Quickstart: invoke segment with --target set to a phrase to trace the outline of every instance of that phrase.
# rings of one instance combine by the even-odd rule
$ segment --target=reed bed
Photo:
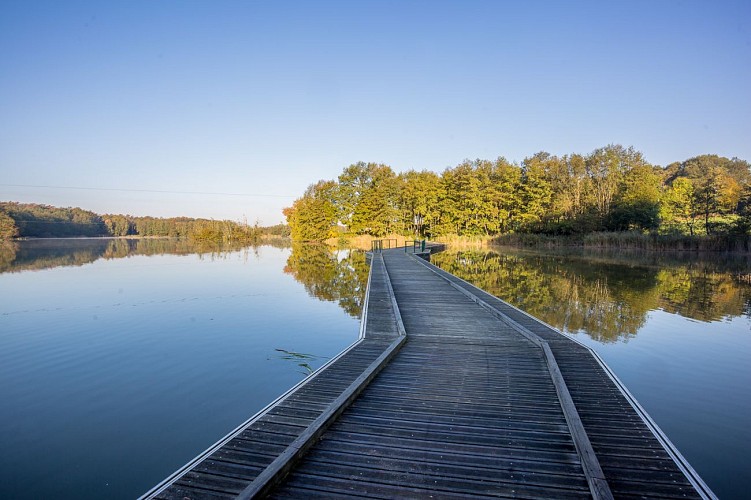
[[[584,235],[556,236],[537,234],[509,234],[496,237],[492,240],[493,244],[521,247],[542,248],[571,247],[598,248],[631,249],[654,251],[726,252],[746,253],[751,252],[751,236],[730,234],[702,236],[695,236],[672,234],[653,234],[634,232],[599,232]]]

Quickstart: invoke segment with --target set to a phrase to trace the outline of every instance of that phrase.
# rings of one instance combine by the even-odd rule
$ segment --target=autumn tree
[[[18,228],[15,223],[14,219],[4,212],[5,211],[0,210],[0,240],[11,239],[17,237],[19,233]]]
[[[702,217],[706,231],[742,231],[748,215],[751,169],[746,161],[704,154],[663,168],[651,166],[641,153],[632,147],[611,144],[586,154],[552,155],[544,151],[526,158],[519,166],[501,157],[496,160],[467,160],[440,173],[409,171],[396,175],[390,167],[382,164],[359,162],[346,167],[335,183],[326,189],[335,208],[335,216],[326,215],[324,227],[331,228],[337,219],[353,233],[380,236],[393,232],[423,237],[447,235],[495,235],[509,232],[582,233],[605,230],[657,230],[666,228],[694,233]],[[312,199],[307,195],[287,210],[288,219],[299,226],[293,233],[300,238],[302,214],[311,214]]]
[[[283,212],[290,228],[290,235],[294,240],[309,241],[321,241],[335,236],[335,230],[337,222],[337,208],[333,200],[336,198],[338,187],[335,181],[321,181],[308,187],[302,197],[297,199],[291,207],[285,208]]]

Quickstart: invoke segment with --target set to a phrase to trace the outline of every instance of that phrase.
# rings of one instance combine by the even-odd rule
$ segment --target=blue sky
[[[412,168],[440,171],[467,158],[506,157],[517,162],[542,149],[554,154],[585,153],[610,143],[635,146],[650,162],[662,165],[706,152],[751,159],[751,2],[673,2],[397,1],[393,2],[109,1],[0,1],[0,199],[81,207],[101,212],[259,220],[267,225],[282,221],[281,208],[290,204],[312,181],[335,178],[345,166],[358,161],[384,162],[400,171]]]

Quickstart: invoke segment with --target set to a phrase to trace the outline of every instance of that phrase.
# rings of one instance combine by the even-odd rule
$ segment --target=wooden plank
[[[333,405],[341,404],[346,393],[353,397],[352,388],[363,381],[376,365],[383,362],[402,343],[388,296],[388,287],[382,261],[377,261],[370,270],[358,340],[306,379],[298,384],[140,498],[199,498],[203,495],[222,495],[230,490],[240,492],[271,464],[288,450],[290,444],[299,444],[301,438],[314,440],[315,436],[310,430],[325,420]],[[371,305],[378,311],[374,316],[367,313]],[[393,320],[386,319],[390,313]]]
[[[388,348],[360,374],[344,392],[333,401],[327,409],[291,443],[287,449],[281,454],[264,470],[238,495],[238,499],[250,499],[268,494],[293,467],[296,463],[350,404],[354,401],[365,388],[397,353],[406,341],[403,325],[399,329],[400,336],[390,344]],[[401,321],[396,301],[392,300],[393,311],[398,327]],[[384,266],[383,270],[389,284],[387,273]],[[389,289],[389,293],[393,294],[393,290]]]
[[[682,498],[699,495],[712,498],[675,463],[676,454],[655,436],[654,429],[625,394],[622,385],[590,351],[493,296],[403,252],[387,250],[373,255],[359,341],[326,367],[325,371],[281,398],[252,424],[180,476],[164,499],[231,494],[245,499],[267,494],[274,498],[415,497],[474,498],[478,497],[571,498],[653,497]]]
[[[454,287],[511,326],[521,334],[529,339],[543,350],[552,381],[558,394],[558,398],[569,426],[576,449],[581,459],[582,464],[593,498],[598,499],[608,500],[613,498],[596,454],[585,430],[578,412],[569,392],[554,356],[548,344],[541,338],[520,325],[514,323],[500,311],[487,302],[449,280],[446,280]]]
[[[683,474],[692,484],[695,489],[693,495],[704,498],[717,498],[679,453],[595,352],[537,319],[459,278],[427,264],[453,282],[474,294],[486,300],[511,319],[547,341],[557,360],[566,383],[578,409],[586,430],[590,424],[605,421],[610,417],[616,420],[626,420],[637,425],[639,419],[653,433],[653,440],[659,443],[673,459],[673,470]],[[599,451],[601,446],[594,445],[603,467],[611,460],[621,460],[617,454],[612,454],[613,446],[605,446],[606,453]],[[611,404],[617,405],[624,413],[614,417]],[[590,415],[600,416],[593,420]],[[593,443],[597,441],[597,437],[593,436]]]
[[[284,476],[335,420],[360,393],[365,386],[372,380],[404,343],[405,337],[401,336],[375,361],[308,427],[260,474],[238,495],[238,499],[248,499],[267,494]]]

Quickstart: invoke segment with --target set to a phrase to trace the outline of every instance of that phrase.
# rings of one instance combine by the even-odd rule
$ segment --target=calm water
[[[199,248],[181,240],[73,240],[20,241],[0,248],[0,498],[131,498],[138,496],[192,458],[356,339],[367,268],[363,253],[300,246],[293,249],[268,246],[233,249],[206,246]]]
[[[751,487],[750,462],[751,450],[751,352],[751,264],[747,258],[728,259],[715,256],[705,261],[694,257],[591,254],[540,254],[507,249],[448,252],[433,257],[434,263],[540,318],[594,349],[615,372],[692,465],[720,498],[747,498]]]
[[[32,240],[0,247],[0,498],[131,498],[140,495],[355,340],[367,271],[364,254],[312,246],[239,248],[198,247],[182,240]],[[521,307],[597,350],[721,498],[746,498],[751,485],[747,472],[751,442],[751,288],[748,259],[699,261],[688,258],[528,253],[506,250],[447,252],[434,257],[434,262]]]

